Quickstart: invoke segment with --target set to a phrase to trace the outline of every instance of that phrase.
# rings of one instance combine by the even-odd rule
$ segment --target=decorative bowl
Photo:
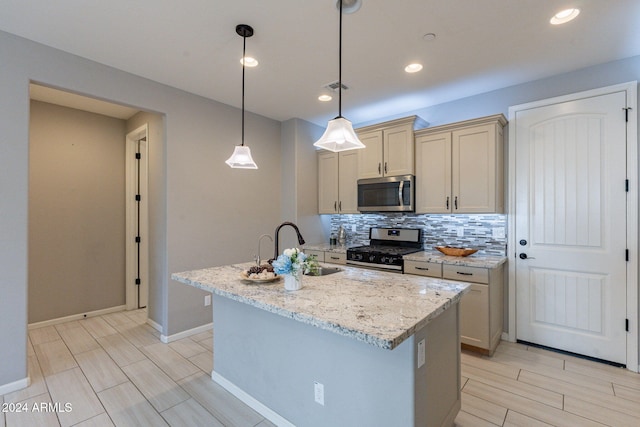
[[[453,256],[465,257],[474,253],[478,251],[478,249],[468,248],[462,248],[447,246],[436,246],[435,248],[442,253],[446,255]]]

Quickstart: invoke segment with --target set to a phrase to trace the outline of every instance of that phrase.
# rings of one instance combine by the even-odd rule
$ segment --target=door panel
[[[626,337],[625,333],[626,303],[626,193],[624,185],[626,177],[626,124],[621,109],[627,104],[624,91],[519,111],[516,115],[516,242],[527,241],[513,249],[527,258],[516,257],[517,339],[620,363],[626,363]]]

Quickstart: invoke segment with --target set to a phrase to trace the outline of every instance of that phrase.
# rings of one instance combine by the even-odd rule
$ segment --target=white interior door
[[[627,334],[625,330],[627,315],[627,193],[625,186],[627,175],[627,128],[625,120],[626,92],[622,91],[515,111],[515,118],[515,167],[515,246],[510,249],[515,252],[516,316],[517,339],[623,364],[627,364]]]

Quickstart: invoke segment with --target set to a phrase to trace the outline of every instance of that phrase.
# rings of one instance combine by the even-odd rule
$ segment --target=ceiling
[[[247,55],[257,57],[259,67],[246,69],[246,110],[279,120],[297,117],[322,125],[338,114],[337,97],[325,104],[317,100],[325,85],[338,79],[338,14],[334,0],[180,0],[113,0],[88,3],[84,0],[1,0],[0,29],[140,76],[237,107],[241,106],[242,38],[235,33],[235,26],[243,22],[254,27],[255,35],[247,40]],[[343,83],[350,87],[342,95],[343,116],[358,124],[517,84],[614,60],[640,55],[640,0],[362,0],[362,7],[354,14],[344,15],[343,44]],[[561,26],[549,25],[549,18],[565,7],[578,7],[582,10],[576,20]],[[425,67],[420,73],[406,74],[403,68],[410,62],[421,62]],[[429,32],[437,35],[430,42],[422,37]]]

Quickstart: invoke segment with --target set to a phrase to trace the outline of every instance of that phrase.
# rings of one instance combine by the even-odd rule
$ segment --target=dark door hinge
[[[136,153],[135,156],[135,158],[139,160],[140,158],[141,160],[141,153]]]
[[[625,261],[627,261],[628,263],[629,259],[629,251],[627,248],[625,251]]]
[[[142,242],[141,241],[141,240],[140,236],[136,236],[135,238],[135,242],[138,243]]]
[[[629,319],[625,319],[625,331],[628,332],[629,332]]]
[[[135,280],[135,284],[138,285],[142,284],[141,283],[141,279],[140,278],[136,278]]]
[[[135,197],[136,202],[137,201],[141,201],[141,195],[137,194]]]
[[[628,192],[629,192],[629,179],[626,179],[625,182],[625,191]]]
[[[629,107],[623,107],[623,109],[625,112],[625,122],[626,122],[630,121],[628,120],[629,116],[629,110],[633,109]]]

